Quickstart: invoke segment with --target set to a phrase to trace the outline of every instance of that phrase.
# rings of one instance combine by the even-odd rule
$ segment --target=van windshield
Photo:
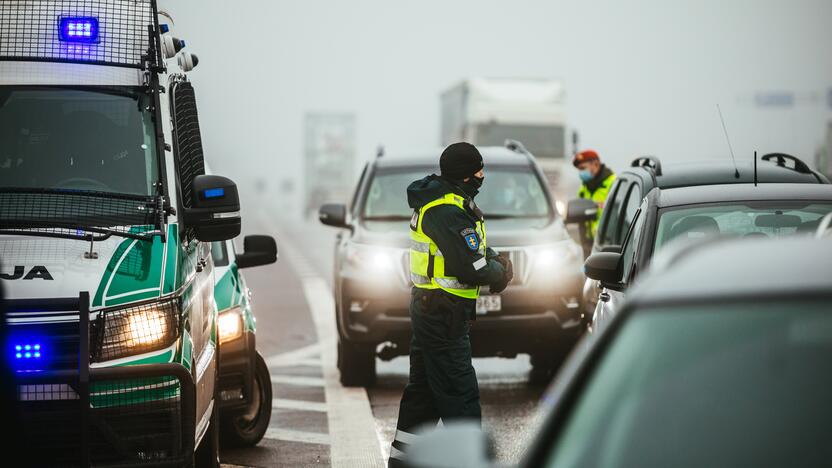
[[[155,194],[159,175],[155,145],[154,126],[151,118],[149,96],[138,88],[118,87],[72,89],[60,87],[26,87],[4,86],[0,88],[0,188],[47,189],[66,189],[149,196]]]

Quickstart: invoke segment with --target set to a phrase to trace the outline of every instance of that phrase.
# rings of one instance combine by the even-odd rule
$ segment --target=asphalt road
[[[281,256],[276,264],[244,271],[245,277],[252,291],[257,322],[258,348],[270,364],[274,395],[272,423],[265,439],[255,448],[222,450],[221,458],[225,466],[286,467],[319,466],[385,466],[395,427],[400,396],[408,375],[408,357],[378,363],[378,383],[371,389],[345,389],[338,384],[334,360],[335,333],[331,291],[332,269],[332,251],[336,230],[319,225],[316,221],[293,223],[277,221],[267,213],[244,213],[244,233],[267,233],[276,236]],[[522,356],[515,359],[476,359],[474,363],[479,377],[485,427],[495,436],[499,460],[507,462],[516,461],[535,426],[534,410],[544,388],[527,384],[528,357]]]

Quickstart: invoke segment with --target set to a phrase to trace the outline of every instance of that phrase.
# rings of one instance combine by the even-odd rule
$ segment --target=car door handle
[[[196,271],[198,272],[202,272],[203,270],[207,265],[207,260],[203,258],[199,258],[196,264]]]
[[[602,302],[608,302],[610,299],[610,294],[607,292],[601,292],[599,296],[599,300]]]

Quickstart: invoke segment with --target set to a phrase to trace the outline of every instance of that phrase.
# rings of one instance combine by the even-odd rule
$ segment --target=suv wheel
[[[340,372],[340,380],[341,384],[347,387],[353,387],[370,386],[375,382],[376,376],[376,357],[375,346],[371,344],[357,343],[351,343],[339,338],[338,345],[338,368]]]
[[[253,446],[260,442],[268,428],[272,412],[272,387],[269,369],[259,351],[256,356],[256,363],[251,400],[248,407],[242,412],[225,417],[221,426],[223,428],[222,439],[222,444],[235,447]]]

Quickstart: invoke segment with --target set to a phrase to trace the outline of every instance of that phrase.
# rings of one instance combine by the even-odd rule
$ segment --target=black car
[[[477,304],[478,317],[472,328],[471,341],[473,355],[513,357],[520,353],[531,354],[533,368],[532,379],[547,380],[580,335],[582,328],[581,290],[585,278],[581,272],[582,254],[579,245],[570,238],[556,210],[541,171],[533,158],[518,145],[511,145],[511,149],[500,147],[480,147],[485,163],[486,181],[476,201],[485,213],[488,246],[508,254],[513,262],[515,273],[512,283],[500,295],[490,294],[485,287]],[[365,166],[349,205],[323,205],[320,211],[320,222],[345,229],[337,236],[334,265],[334,291],[339,339],[337,360],[344,385],[370,385],[374,379],[377,354],[384,359],[407,354],[411,335],[409,312],[411,286],[409,260],[409,221],[413,212],[407,205],[406,188],[411,182],[438,171],[438,151],[428,151],[415,156],[379,157]]]
[[[632,225],[619,252],[601,252],[593,254],[586,260],[585,269],[587,276],[600,282],[603,288],[592,321],[592,328],[596,328],[614,314],[624,299],[625,290],[651,262],[652,257],[669,246],[682,244],[713,236],[726,236],[748,238],[779,238],[799,234],[814,234],[823,217],[832,211],[832,184],[773,184],[745,184],[717,185],[665,189],[655,188],[648,193],[633,216]]]
[[[619,172],[604,207],[593,244],[587,253],[596,253],[606,251],[619,251],[643,197],[654,188],[667,189],[681,187],[709,185],[748,184],[754,183],[754,162],[738,162],[736,166],[728,159],[679,163],[662,163],[658,157],[646,156],[634,159],[629,167]],[[804,162],[794,156],[778,153],[772,153],[761,157],[756,166],[758,183],[789,183],[828,184],[829,180],[822,174],[809,168]],[[583,299],[589,315],[595,309],[600,289],[598,282],[588,278],[584,287]],[[578,213],[574,221],[580,221],[585,210],[590,209],[585,200],[572,200],[569,205],[569,212]],[[590,210],[590,217],[595,214]]]
[[[721,240],[696,244],[680,251],[662,269],[653,268],[633,290],[621,312],[605,327],[581,341],[543,398],[539,409],[542,421],[519,466],[528,467],[567,468],[586,467],[631,468],[676,467],[804,467],[827,466],[832,454],[830,425],[832,380],[832,262],[832,241],[794,237],[789,239],[744,241]],[[476,425],[432,432],[408,447],[409,467],[496,467],[488,453],[489,444]]]

